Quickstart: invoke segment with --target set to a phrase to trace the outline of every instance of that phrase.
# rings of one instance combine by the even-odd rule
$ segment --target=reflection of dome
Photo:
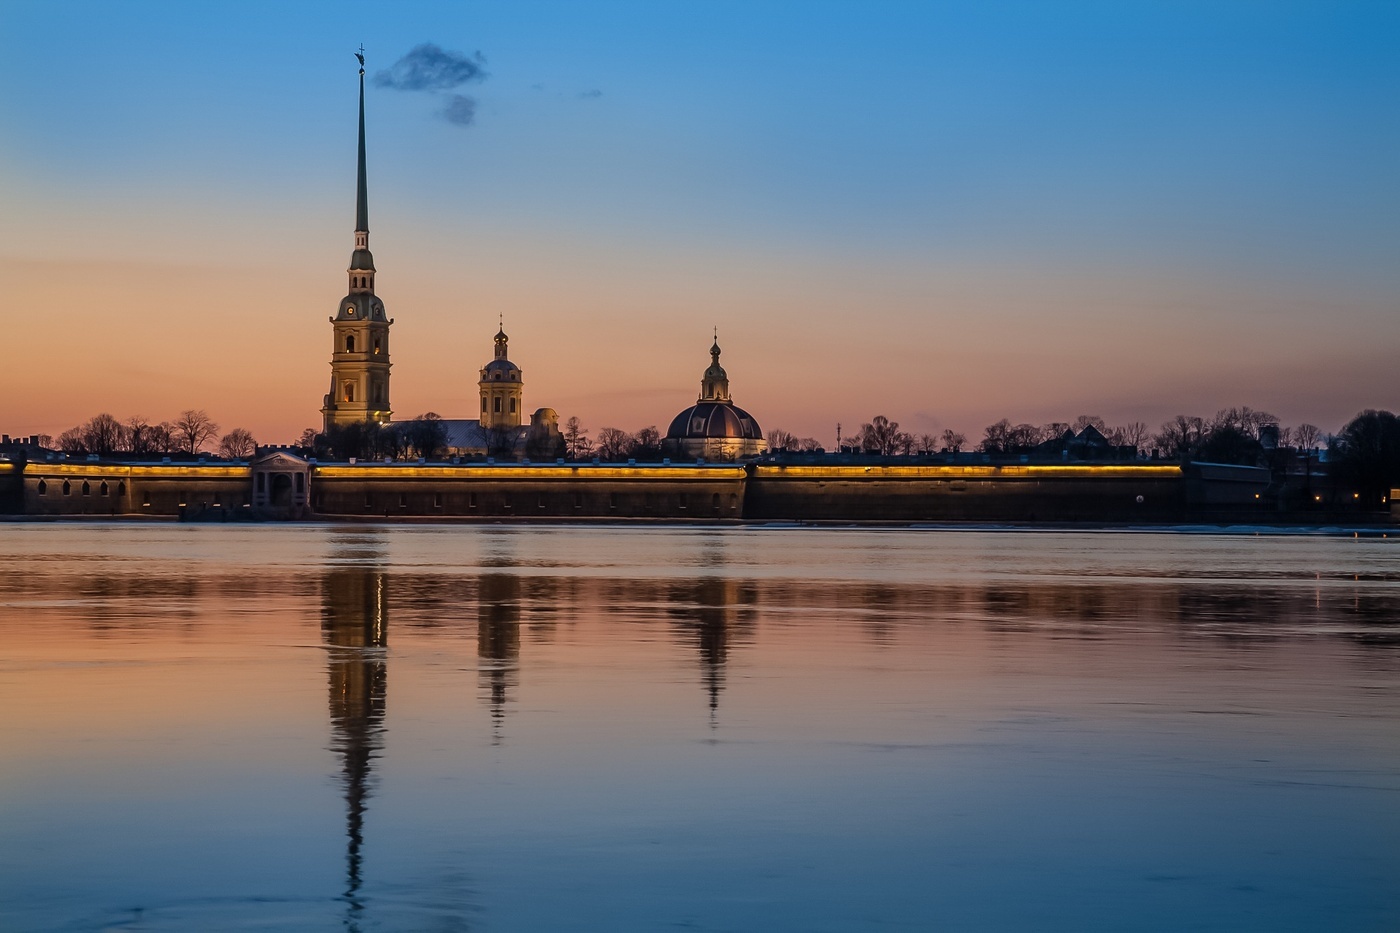
[[[701,401],[677,415],[667,431],[667,438],[680,439],[684,438],[705,439],[758,440],[764,437],[757,422],[744,410],[730,403],[710,401]]]

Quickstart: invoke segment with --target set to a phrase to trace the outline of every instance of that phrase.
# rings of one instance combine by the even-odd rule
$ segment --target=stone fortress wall
[[[1267,521],[1279,518],[1261,494],[1269,481],[1268,470],[1210,465],[1116,464],[795,464],[778,462],[653,464],[549,463],[320,463],[275,451],[250,462],[133,463],[61,460],[0,462],[0,512],[23,516],[144,516],[212,521],[250,519],[338,520],[435,519],[464,521],[659,520],[671,521],[1082,522],[1165,523],[1191,521]],[[1348,512],[1348,520],[1366,519],[1364,513]]]

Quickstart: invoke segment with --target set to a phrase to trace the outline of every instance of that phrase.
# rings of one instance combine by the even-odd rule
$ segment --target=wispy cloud
[[[598,89],[590,89],[580,92],[577,96],[581,99],[595,99],[603,97],[603,92]]]
[[[470,82],[481,82],[489,76],[484,67],[487,62],[479,50],[470,56],[457,52],[447,51],[432,43],[424,43],[415,47],[387,69],[378,71],[373,82],[380,87],[409,91],[449,90]]]
[[[373,80],[376,86],[399,91],[433,93],[451,91],[469,83],[485,81],[489,76],[485,68],[486,58],[478,51],[469,56],[459,52],[445,50],[433,43],[423,43],[413,48],[387,69],[377,72]],[[477,103],[473,97],[460,93],[442,94],[443,105],[435,114],[452,125],[466,128],[474,123]]]
[[[474,121],[476,108],[476,102],[474,98],[465,95],[455,94],[450,96],[448,102],[440,114],[447,122],[463,127],[471,125]]]

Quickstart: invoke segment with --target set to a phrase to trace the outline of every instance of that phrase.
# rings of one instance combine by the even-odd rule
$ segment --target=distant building
[[[1136,459],[1138,451],[1135,445],[1123,445],[1113,444],[1094,425],[1085,426],[1078,434],[1067,428],[1063,434],[1037,445],[1031,452],[1039,459],[1069,461],[1130,461]]]
[[[701,392],[696,404],[678,414],[671,423],[663,443],[663,452],[677,458],[703,458],[711,460],[732,460],[754,458],[763,453],[767,446],[758,423],[749,413],[735,405],[730,396],[727,374],[719,362],[721,351],[716,339],[710,350],[712,362],[703,374]]]
[[[446,419],[442,420],[447,451],[450,456],[482,456],[497,454],[518,458],[551,459],[563,456],[565,443],[558,427],[558,414],[551,408],[536,409],[528,424],[522,424],[523,400],[523,375],[521,369],[508,359],[508,338],[502,327],[495,336],[494,358],[479,371],[480,417],[476,419]]]

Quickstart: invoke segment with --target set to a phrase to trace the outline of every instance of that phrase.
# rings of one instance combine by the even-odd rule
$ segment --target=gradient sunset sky
[[[661,426],[695,397],[716,325],[735,399],[761,422],[825,442],[881,413],[919,434],[954,427],[975,442],[996,418],[1039,423],[1097,413],[1112,423],[1247,405],[1334,431],[1362,407],[1400,407],[1400,14],[1397,2],[1105,2],[236,4],[7,2],[0,7],[0,274],[8,307],[0,431],[55,434],[101,411],[163,420],[194,406],[267,442],[288,442],[319,420],[329,376],[331,325],[353,243],[357,47],[366,46],[370,222],[380,295],[394,319],[392,401],[396,416],[475,417],[478,374],[502,314],[530,409],[547,406],[592,428]],[[373,80],[425,42],[478,65],[476,78],[413,91]]]

